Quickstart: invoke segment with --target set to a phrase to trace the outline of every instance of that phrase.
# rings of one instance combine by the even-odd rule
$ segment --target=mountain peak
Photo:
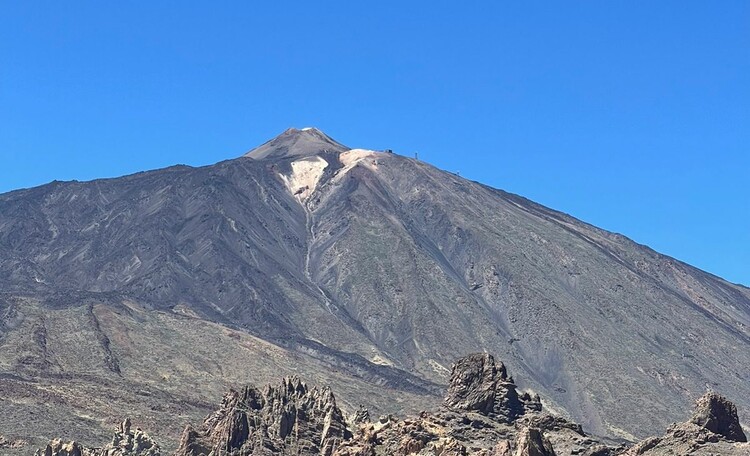
[[[302,129],[290,128],[271,140],[248,152],[244,156],[256,159],[275,158],[306,156],[316,155],[323,152],[344,152],[350,148],[336,141],[318,129],[313,127],[308,127]]]

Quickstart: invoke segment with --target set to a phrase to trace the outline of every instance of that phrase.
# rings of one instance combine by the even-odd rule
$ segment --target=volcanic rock
[[[44,450],[38,450],[35,454],[35,456],[90,456],[91,452],[75,441],[66,442],[60,439],[54,439],[48,444]]]
[[[118,427],[115,431],[111,443],[102,448],[87,448],[80,444],[74,441],[64,441],[60,439],[53,440],[47,445],[45,449],[41,449],[36,452],[34,456],[160,456],[161,454],[158,444],[139,428],[131,431],[131,423],[129,418],[126,418]]]
[[[743,431],[739,421],[736,406],[725,398],[715,393],[707,393],[697,401],[695,411],[690,421],[692,423],[702,427],[731,441],[742,442],[747,442],[747,438]]]
[[[342,413],[336,404],[334,396],[328,388],[319,389],[315,388],[310,389],[297,377],[288,377],[276,386],[267,386],[262,390],[253,386],[247,386],[238,392],[233,390],[226,394],[219,409],[207,417],[199,429],[188,426],[184,432],[176,456],[204,456],[216,454],[238,456],[261,455],[331,455],[342,441],[351,437]]]
[[[730,455],[745,456],[750,455],[750,446],[739,422],[735,405],[723,397],[715,393],[708,393],[697,400],[693,415],[688,421],[671,425],[663,436],[649,438],[635,445],[624,454],[628,456],[645,455],[650,456],[673,455],[702,455],[721,456]]]
[[[543,412],[538,397],[530,393],[518,394],[516,385],[503,364],[488,354],[473,354],[460,359],[453,364],[450,383],[442,408],[432,412],[422,412],[418,416],[397,420],[391,417],[372,423],[361,423],[351,440],[343,443],[335,454],[341,456],[406,455],[410,454],[452,456],[555,456],[552,439],[569,454],[574,450],[579,452],[598,446],[605,448],[600,442],[585,435],[579,425]]]
[[[368,410],[365,406],[360,405],[358,409],[352,417],[351,421],[355,424],[360,424],[367,423],[371,422],[371,418]]]
[[[465,411],[472,411],[491,416],[511,422],[529,410],[541,411],[541,405],[538,396],[527,393],[519,396],[513,379],[509,377],[503,362],[497,363],[492,355],[485,353],[468,355],[453,364],[450,382],[444,404],[448,408]]]
[[[336,152],[340,153],[349,150],[349,148],[339,143],[321,131],[316,128],[311,127],[301,129],[289,128],[277,137],[250,151],[245,154],[246,157],[257,159],[267,159],[310,156],[322,153],[331,152]]]

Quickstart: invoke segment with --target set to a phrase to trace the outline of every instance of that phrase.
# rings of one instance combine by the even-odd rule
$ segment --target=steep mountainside
[[[64,416],[78,416],[67,424],[99,436],[120,417],[81,399],[105,390],[113,402],[131,404],[139,422],[165,423],[173,406],[188,420],[204,414],[226,385],[275,380],[279,371],[304,373],[340,391],[342,405],[366,396],[375,411],[394,398],[402,411],[414,411],[438,394],[456,355],[484,350],[502,355],[521,386],[537,390],[547,406],[568,414],[589,432],[632,439],[644,437],[674,421],[707,389],[717,390],[750,411],[750,290],[725,281],[638,244],[512,194],[493,189],[396,154],[344,147],[316,129],[290,130],[242,157],[201,168],[181,166],[95,182],[59,182],[0,195],[0,374],[1,408],[14,411],[0,418],[0,432],[41,439],[67,431],[59,428]],[[146,392],[153,406],[140,410],[120,389]],[[30,436],[19,422],[27,409],[39,414]],[[49,412],[42,392],[60,403]],[[372,395],[355,394],[371,387]]]

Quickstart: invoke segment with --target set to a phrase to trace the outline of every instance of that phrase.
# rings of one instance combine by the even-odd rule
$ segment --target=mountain
[[[93,442],[104,439],[125,410],[155,434],[165,436],[164,448],[173,448],[179,436],[174,417],[189,423],[205,415],[226,388],[249,382],[266,384],[281,375],[300,375],[338,390],[341,407],[350,410],[361,402],[375,412],[412,413],[433,402],[449,379],[451,362],[462,354],[483,351],[497,353],[514,373],[519,387],[536,390],[547,408],[570,417],[590,433],[636,441],[677,420],[706,389],[720,392],[750,411],[750,289],[730,283],[629,240],[523,198],[467,180],[420,161],[385,151],[348,148],[316,129],[291,130],[238,158],[199,168],[180,166],[90,182],[58,182],[0,195],[0,408],[0,433],[40,443],[62,433]]]

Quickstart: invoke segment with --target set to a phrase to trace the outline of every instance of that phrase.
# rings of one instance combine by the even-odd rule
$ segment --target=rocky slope
[[[697,401],[695,414],[688,422],[672,425],[663,437],[650,438],[630,447],[601,441],[586,434],[579,425],[545,411],[534,393],[519,391],[503,365],[487,354],[474,354],[461,359],[453,365],[447,394],[440,408],[401,420],[385,415],[372,422],[366,410],[361,409],[347,420],[329,389],[309,388],[297,378],[285,378],[280,385],[268,386],[262,389],[250,386],[226,394],[219,409],[207,417],[199,427],[186,426],[175,456],[239,456],[262,455],[344,456],[414,455],[433,456],[549,456],[577,455],[590,456],[682,455],[747,456],[750,448],[739,422],[734,404],[711,392]],[[158,446],[139,430],[131,432],[128,420],[119,429],[110,445],[101,450],[89,450],[75,443],[52,442],[37,456],[159,456]]]
[[[180,436],[169,427],[176,413],[185,423],[205,415],[224,390],[249,382],[269,382],[281,375],[300,375],[335,388],[343,405],[363,404],[373,411],[415,412],[432,402],[449,379],[451,362],[457,354],[484,351],[501,354],[519,386],[536,390],[547,407],[565,414],[595,434],[635,440],[680,419],[680,412],[709,387],[737,400],[741,410],[750,410],[750,291],[613,234],[511,194],[475,183],[398,154],[347,148],[315,129],[290,130],[244,156],[202,168],[181,166],[92,182],[59,182],[0,195],[0,428],[8,437],[40,444],[60,432],[102,445],[123,410],[164,438],[163,448],[174,449]]]

